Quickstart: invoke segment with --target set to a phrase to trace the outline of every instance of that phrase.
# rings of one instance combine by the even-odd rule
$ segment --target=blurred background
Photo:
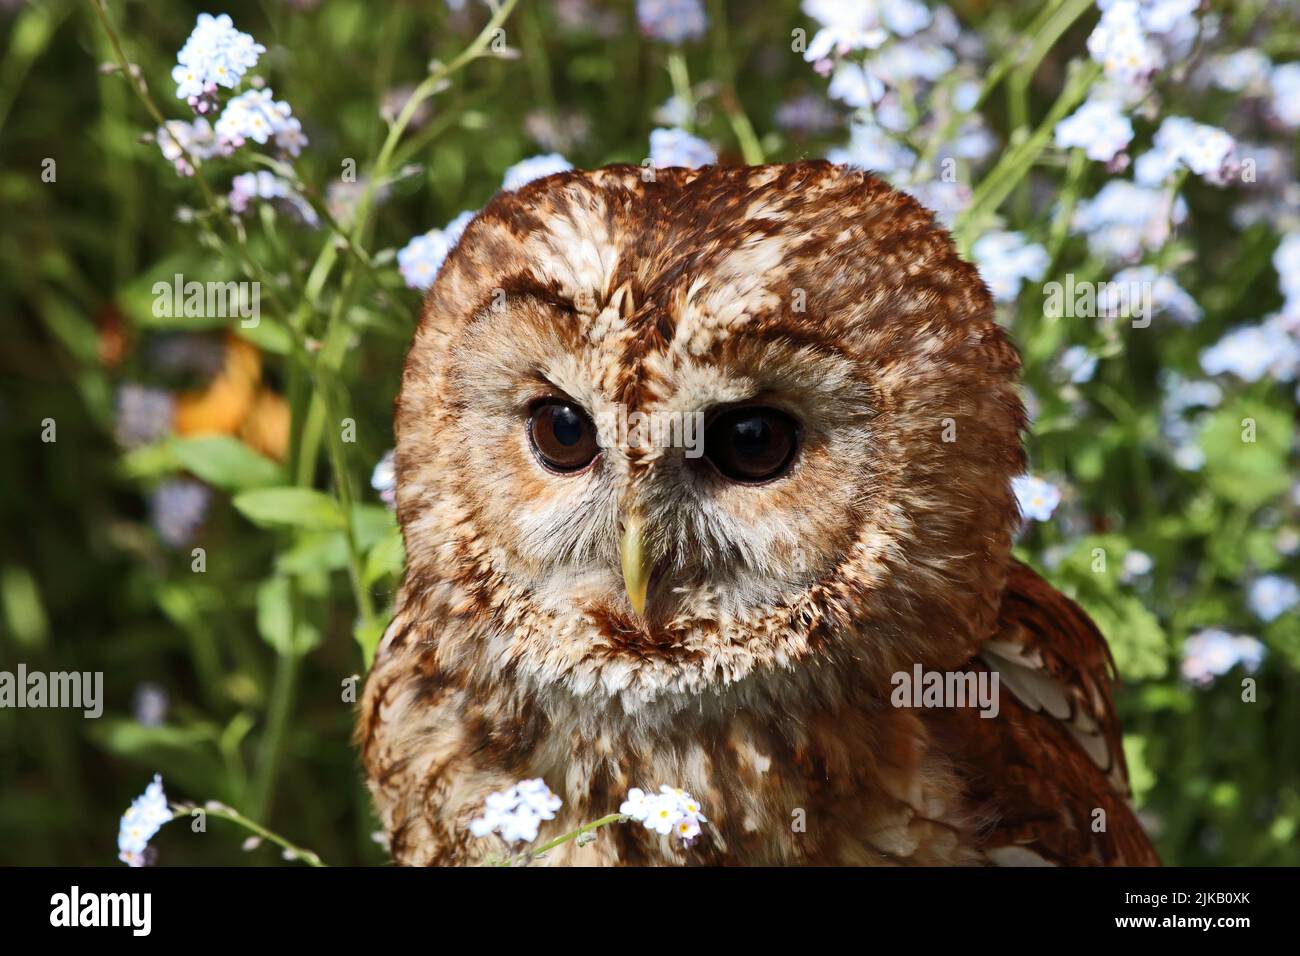
[[[1300,194],[1294,167],[1300,116],[1300,8],[1294,2],[875,2],[538,2],[306,0],[222,3],[0,0],[0,671],[103,671],[105,712],[0,709],[0,864],[115,864],[118,817],[158,772],[172,800],[224,802],[338,865],[385,862],[351,742],[354,699],[401,573],[401,545],[388,504],[392,403],[421,296],[466,218],[497,191],[569,164],[752,162],[827,156],[875,170],[933,207],[982,269],[1025,356],[1031,474],[1018,486],[1028,518],[1018,553],[1088,609],[1114,648],[1130,772],[1143,820],[1170,865],[1300,864],[1300,507],[1295,430],[1300,354]],[[159,864],[285,864],[278,850],[219,820],[200,835],[175,822],[154,840]],[[1150,324],[1052,312],[1049,283],[1134,282],[1152,301]],[[157,283],[260,281],[260,323],[160,308]],[[185,75],[205,55],[198,14],[230,14],[234,86]]]

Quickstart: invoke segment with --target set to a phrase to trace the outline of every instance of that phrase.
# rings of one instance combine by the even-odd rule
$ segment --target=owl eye
[[[723,476],[741,483],[761,483],[777,477],[785,472],[793,461],[799,444],[800,428],[797,422],[785,413],[773,408],[757,406],[743,406],[720,414],[707,426],[705,437],[705,455]]]
[[[583,469],[593,460],[599,450],[595,428],[590,418],[576,405],[557,399],[550,399],[535,406],[528,420],[527,428],[533,448],[544,466],[555,472],[570,473]]]

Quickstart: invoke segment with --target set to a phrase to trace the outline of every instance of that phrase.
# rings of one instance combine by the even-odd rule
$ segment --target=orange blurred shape
[[[257,451],[281,461],[286,453],[289,431],[289,410],[282,398],[261,385],[261,357],[257,348],[246,340],[228,334],[223,367],[205,388],[179,395],[173,427],[178,435],[228,434],[239,437]]]
[[[100,310],[93,319],[97,327],[97,352],[99,360],[105,368],[112,369],[119,365],[126,353],[129,342],[124,317],[115,306],[109,305]]]
[[[287,402],[278,394],[268,389],[261,389],[255,397],[251,411],[240,430],[239,437],[253,449],[277,461],[283,461],[286,455],[290,429],[290,410]]]

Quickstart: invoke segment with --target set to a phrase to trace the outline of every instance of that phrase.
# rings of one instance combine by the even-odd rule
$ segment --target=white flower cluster
[[[642,30],[646,35],[670,43],[677,44],[701,38],[707,31],[708,19],[700,0],[637,0],[636,9],[637,18]]]
[[[1264,622],[1269,623],[1296,607],[1300,602],[1300,586],[1294,581],[1277,574],[1268,574],[1258,578],[1251,583],[1248,593],[1248,603],[1252,612]]]
[[[945,6],[932,11],[913,0],[887,0],[883,2],[847,3],[837,0],[806,0],[803,11],[823,25],[803,53],[819,73],[830,76],[829,97],[858,109],[883,107],[887,114],[906,114],[898,102],[885,102],[891,91],[903,87],[914,89],[933,83],[950,72],[958,63],[953,48],[965,40],[954,14]],[[870,51],[863,61],[844,57],[858,50]],[[880,121],[894,129],[886,117]]]
[[[972,245],[971,254],[984,280],[989,287],[996,301],[1014,301],[1024,280],[1036,281],[1042,278],[1049,264],[1048,254],[1041,245],[1028,242],[1019,232],[993,231],[982,236]]]
[[[530,842],[536,839],[542,821],[554,819],[563,801],[551,792],[541,778],[522,781],[503,792],[494,792],[486,798],[483,816],[470,821],[470,833],[481,838],[497,832],[506,842]]]
[[[145,866],[145,852],[149,841],[163,825],[173,819],[173,814],[167,802],[160,775],[156,774],[142,795],[136,798],[121,818],[118,839],[119,859],[133,867]]]
[[[219,106],[218,89],[235,90],[266,49],[251,36],[236,29],[228,15],[200,14],[192,32],[179,52],[172,76],[177,85],[177,97],[186,100],[199,116],[193,123],[170,121],[156,131],[156,139],[165,158],[172,162],[180,175],[193,175],[194,162],[227,155],[250,140],[264,146],[272,138],[277,149],[296,158],[308,141],[287,103],[274,100],[271,89],[252,89],[233,97],[212,124],[206,116],[215,116]]]
[[[395,506],[395,492],[396,484],[394,450],[388,449],[374,467],[371,476],[371,487],[390,508]]]
[[[231,99],[215,124],[215,132],[221,142],[237,149],[249,139],[263,146],[273,136],[276,147],[296,157],[307,142],[302,132],[300,122],[294,117],[288,102],[274,100],[272,89],[249,90]]]
[[[1122,269],[1113,276],[1109,283],[1098,289],[1097,307],[1100,314],[1107,317],[1130,317],[1136,315],[1141,302],[1135,300],[1134,291],[1149,290],[1152,312],[1166,314],[1180,324],[1188,325],[1196,323],[1202,316],[1202,309],[1192,296],[1169,274],[1160,272],[1153,266],[1145,265]]]
[[[821,26],[808,45],[804,55],[806,60],[817,63],[827,61],[832,55],[839,56],[858,50],[874,50],[882,46],[891,36],[909,37],[929,26],[932,18],[930,10],[917,0],[804,0],[802,7],[805,14],[818,22]]]
[[[1130,119],[1122,112],[1120,104],[1111,97],[1097,95],[1089,98],[1075,113],[1058,123],[1055,128],[1055,141],[1057,146],[1066,149],[1078,147],[1083,148],[1088,158],[1096,161],[1111,162],[1126,148],[1133,138],[1134,132]]]
[[[469,221],[477,214],[473,210],[461,213],[443,229],[433,229],[410,240],[397,254],[399,271],[408,287],[423,291],[432,285],[446,257],[455,246]]]
[[[1037,521],[1048,521],[1061,501],[1061,493],[1058,487],[1040,478],[1027,474],[1012,478],[1012,489],[1023,517]]]
[[[820,75],[829,77],[827,96],[854,109],[848,145],[828,151],[830,161],[874,172],[915,197],[934,212],[938,221],[949,226],[971,198],[970,175],[956,175],[957,165],[978,164],[993,154],[998,144],[976,109],[981,93],[977,64],[983,59],[983,42],[976,34],[963,30],[954,12],[945,5],[930,6],[913,0],[805,0],[801,9],[821,26],[803,54]],[[930,162],[918,163],[915,145],[929,138],[941,138],[930,152]]]
[[[681,129],[673,128],[660,128],[652,130],[649,139],[650,160],[655,168],[680,167],[695,168],[716,163],[717,156],[712,146],[705,141]]]
[[[316,212],[306,200],[294,190],[290,181],[264,170],[237,175],[232,181],[232,188],[227,200],[232,211],[238,214],[245,212],[251,201],[257,199],[281,203],[292,209],[304,223],[314,226],[319,222]]]
[[[1186,640],[1182,649],[1183,658],[1180,670],[1184,678],[1203,687],[1211,685],[1217,677],[1224,675],[1240,663],[1250,673],[1257,671],[1267,653],[1264,645],[1254,637],[1231,634],[1219,628],[1211,628],[1199,632]]]
[[[1279,287],[1285,299],[1281,314],[1300,320],[1300,231],[1285,234],[1274,253],[1272,263],[1279,277]]]
[[[544,177],[573,169],[572,164],[559,153],[551,153],[528,158],[523,160],[507,169],[503,177],[502,189],[509,191],[517,190],[528,183]]]
[[[884,176],[901,174],[912,168],[916,160],[915,152],[894,138],[878,124],[871,122],[852,122],[850,126],[850,141],[846,147],[830,149],[826,157],[832,162],[866,170]]]
[[[1092,253],[1107,260],[1132,263],[1139,261],[1145,252],[1160,248],[1169,238],[1173,228],[1183,222],[1187,214],[1187,205],[1181,197],[1171,197],[1166,190],[1137,184],[1126,180],[1111,179],[1090,199],[1082,200],[1076,205],[1071,222],[1072,230],[1085,234]]]
[[[1203,370],[1208,375],[1231,374],[1247,382],[1255,382],[1267,376],[1278,381],[1293,381],[1300,377],[1300,336],[1293,332],[1282,315],[1274,313],[1257,324],[1240,326],[1229,331],[1218,342],[1201,352],[1200,363]]]
[[[470,209],[459,214],[442,229],[435,228],[413,238],[397,253],[399,271],[408,287],[423,291],[432,285],[447,256],[456,245],[469,222],[478,212]],[[573,169],[572,164],[557,152],[526,158],[508,168],[504,173],[502,190],[512,191],[540,178]]]
[[[1200,436],[1207,422],[1207,411],[1217,407],[1222,403],[1222,388],[1210,381],[1189,380],[1173,371],[1161,372],[1160,432],[1168,446],[1171,459],[1177,467],[1185,471],[1198,471],[1204,466],[1205,456],[1200,443]]]
[[[622,803],[619,812],[641,823],[647,828],[661,835],[676,834],[684,843],[688,843],[701,833],[700,823],[707,822],[697,801],[685,790],[661,785],[659,794],[648,794],[638,788],[629,789],[627,800]]]
[[[170,120],[156,130],[155,138],[165,159],[172,162],[178,174],[186,176],[193,175],[194,169],[191,159],[202,161],[225,152],[209,122],[205,117],[199,117],[191,122],[180,120]]]
[[[1292,129],[1300,127],[1300,62],[1293,62],[1277,66],[1273,71],[1271,77],[1272,94],[1271,107],[1274,116],[1282,125]]]
[[[1236,154],[1236,143],[1232,136],[1220,129],[1177,116],[1166,117],[1154,136],[1152,148],[1137,159],[1134,168],[1134,180],[1144,185],[1155,186],[1164,184],[1181,164],[1213,185],[1222,186],[1241,169]]]
[[[255,42],[252,36],[235,29],[230,16],[225,13],[215,17],[205,13],[199,15],[194,29],[178,54],[172,77],[177,84],[176,97],[186,100],[200,112],[208,111],[210,97],[220,87],[235,89],[246,71],[253,68],[266,48]]]
[[[1197,26],[1194,14],[1201,0],[1097,0],[1103,15],[1086,43],[1094,61],[1102,65],[1106,80],[1135,92],[1145,86],[1156,72],[1189,49],[1195,37]]]
[[[1284,297],[1282,309],[1253,324],[1232,328],[1214,344],[1201,352],[1200,361],[1202,370],[1210,375],[1231,374],[1246,382],[1255,382],[1267,377],[1280,382],[1300,382],[1300,232],[1290,232],[1284,235],[1271,260],[1279,278],[1279,287]],[[1296,399],[1300,402],[1300,388]]]

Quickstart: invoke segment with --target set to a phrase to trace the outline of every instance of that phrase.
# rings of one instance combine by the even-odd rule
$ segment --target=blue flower
[[[1141,259],[1144,251],[1158,249],[1169,239],[1172,228],[1182,223],[1187,214],[1187,205],[1181,197],[1171,197],[1165,189],[1140,185],[1126,180],[1113,179],[1108,181],[1093,198],[1082,200],[1077,204],[1071,222],[1073,231],[1086,235],[1090,251],[1102,258],[1114,261],[1136,262]]]
[[[196,25],[177,57],[178,63],[171,75],[177,85],[176,95],[194,105],[200,97],[213,92],[217,86],[232,89],[238,85],[245,72],[255,66],[261,53],[267,51],[264,46],[255,42],[252,36],[235,29],[229,15],[224,14],[214,17],[206,13],[198,15]]]
[[[1133,138],[1134,132],[1131,121],[1121,111],[1117,102],[1110,98],[1092,97],[1070,116],[1058,122],[1055,128],[1055,141],[1057,146],[1064,149],[1083,148],[1088,158],[1099,162],[1110,162],[1127,147]]]
[[[1068,347],[1062,354],[1058,363],[1061,372],[1065,374],[1069,381],[1074,384],[1080,384],[1090,381],[1094,374],[1099,358],[1085,346],[1079,345]]]
[[[550,791],[542,779],[524,780],[502,792],[493,792],[486,797],[483,816],[470,821],[469,830],[476,837],[485,837],[497,832],[506,842],[530,842],[536,840],[541,822],[554,819],[562,803],[561,799]]]
[[[707,30],[708,20],[700,0],[636,0],[636,15],[642,31],[650,37],[674,44],[701,38]]]
[[[525,159],[507,169],[503,178],[502,189],[508,191],[516,190],[530,182],[550,175],[573,169],[572,164],[558,153],[549,153]]]
[[[173,548],[181,549],[191,541],[203,522],[211,499],[211,491],[206,485],[186,479],[163,482],[150,496],[151,522],[164,543]]]
[[[379,493],[381,499],[390,507],[394,505],[396,481],[394,459],[394,449],[387,450],[372,470],[371,487]]]
[[[692,168],[716,163],[717,159],[716,153],[708,143],[678,128],[660,128],[652,131],[650,135],[650,158],[655,168],[676,167],[685,167]]]
[[[173,813],[168,805],[160,775],[155,774],[153,780],[146,788],[145,792],[134,800],[121,819],[118,839],[119,859],[133,867],[143,866],[147,863],[146,854],[149,841],[163,825],[173,819]]]
[[[397,254],[399,270],[408,287],[425,291],[432,285],[446,257],[458,242],[465,228],[478,212],[465,210],[442,229],[434,229],[409,241]]]
[[[238,214],[243,214],[253,199],[260,199],[289,208],[306,224],[314,226],[318,223],[317,214],[308,202],[293,189],[290,182],[265,170],[240,174],[234,177],[228,199],[231,210]]]
[[[1300,62],[1292,62],[1279,65],[1274,68],[1270,77],[1272,96],[1270,107],[1275,118],[1283,125],[1289,128],[1300,127]]]
[[[1271,622],[1300,603],[1300,587],[1293,581],[1280,575],[1272,574],[1260,577],[1251,584],[1248,593],[1248,603],[1252,612],[1264,622]]]
[[[1247,382],[1255,382],[1267,376],[1279,381],[1292,381],[1300,371],[1300,344],[1288,330],[1280,316],[1274,315],[1255,325],[1242,326],[1229,331],[1218,342],[1201,353],[1200,362],[1203,370],[1210,375],[1230,373]]]
[[[1239,664],[1252,673],[1258,669],[1266,653],[1266,649],[1257,639],[1247,636],[1235,636],[1220,629],[1215,628],[1204,630],[1187,639],[1182,648],[1181,674],[1185,679],[1202,686],[1211,685],[1216,677],[1223,675]]]
[[[1012,486],[1021,514],[1026,518],[1038,521],[1048,521],[1061,501],[1060,489],[1050,483],[1031,475],[1023,475],[1012,478]]]
[[[826,156],[832,162],[866,170],[885,176],[906,172],[914,168],[916,156],[913,151],[893,138],[877,124],[870,122],[855,122],[850,125],[850,141],[847,147],[831,149]]]
[[[984,234],[971,248],[972,257],[996,301],[1013,301],[1018,294],[1023,281],[1041,279],[1049,264],[1047,252],[1040,244],[1027,242],[1019,233],[996,231]]]
[[[175,412],[175,402],[172,394],[162,389],[131,383],[120,386],[116,395],[116,438],[126,448],[133,448],[159,440],[171,431]]]
[[[1279,277],[1279,287],[1285,299],[1282,314],[1300,316],[1300,232],[1290,232],[1283,236],[1272,258],[1272,263]]]
[[[271,88],[249,90],[230,100],[214,127],[219,142],[227,149],[237,148],[249,139],[263,146],[274,136],[276,148],[296,157],[308,140],[302,133],[300,121],[293,117],[291,108],[286,101],[274,101]]]

